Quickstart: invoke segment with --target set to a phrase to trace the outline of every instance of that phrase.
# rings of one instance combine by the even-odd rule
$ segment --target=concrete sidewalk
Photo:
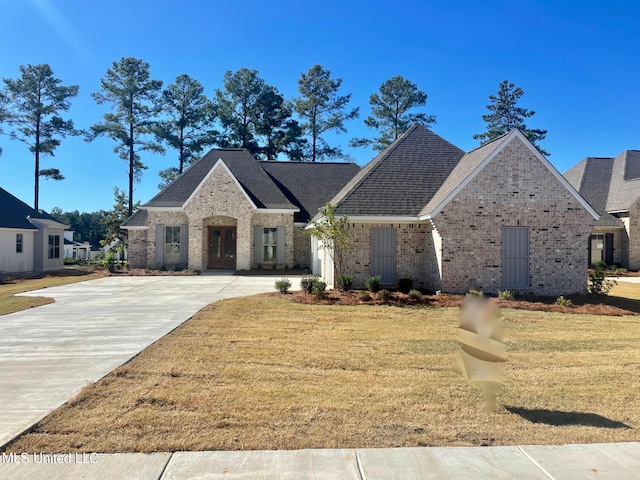
[[[640,277],[606,277],[608,278],[619,282],[634,283],[640,283]]]
[[[202,275],[196,276],[121,277],[116,276],[29,292],[24,295],[54,297],[55,303],[0,317],[0,404],[2,411],[0,418],[0,447],[14,438],[73,397],[86,385],[96,381],[184,322],[206,305],[220,299],[274,291],[275,276]],[[293,285],[299,284],[299,277],[291,277]]]
[[[110,480],[114,479],[161,480],[209,479],[260,480],[274,479],[283,480],[408,480],[431,479],[520,479],[542,480],[557,479],[601,479],[624,480],[638,479],[640,475],[640,442],[630,443],[550,446],[458,447],[273,451],[187,452],[144,454],[96,454],[92,455],[24,456],[21,463],[15,458],[0,458],[0,479],[83,479]]]

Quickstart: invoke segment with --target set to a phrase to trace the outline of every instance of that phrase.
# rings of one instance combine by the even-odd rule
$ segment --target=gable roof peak
[[[421,124],[415,123],[389,146],[368,163],[358,174],[353,177],[331,201],[336,207],[336,213],[357,216],[416,216],[433,195],[465,152]]]

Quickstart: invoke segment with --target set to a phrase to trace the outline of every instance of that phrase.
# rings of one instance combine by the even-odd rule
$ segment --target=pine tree
[[[204,87],[196,80],[185,74],[176,77],[175,82],[167,87],[162,93],[161,99],[162,111],[167,119],[158,122],[156,129],[157,138],[172,148],[178,151],[178,167],[171,167],[158,172],[163,181],[159,188],[164,187],[179,175],[196,159],[205,147],[216,144],[219,140],[219,132],[213,129],[215,117],[214,105],[204,94]]]
[[[43,177],[62,181],[64,177],[58,168],[40,169],[40,158],[48,155],[53,156],[55,149],[62,143],[58,137],[80,134],[74,128],[72,120],[64,120],[59,113],[70,109],[69,99],[78,95],[79,85],[61,86],[62,81],[54,77],[51,67],[46,64],[35,65],[20,66],[21,77],[14,79],[3,78],[5,87],[4,100],[6,109],[3,115],[7,124],[16,129],[9,132],[10,138],[23,142],[34,155],[34,209],[39,209],[39,178]]]
[[[0,135],[4,135],[4,132],[2,128],[2,124],[5,120],[7,115],[6,109],[7,107],[8,99],[5,93],[4,92],[0,90]],[[0,146],[0,156],[2,153],[2,149]]]
[[[133,214],[133,200],[134,182],[139,182],[146,166],[142,163],[139,152],[146,151],[161,153],[165,151],[153,135],[156,131],[157,117],[160,110],[159,97],[162,81],[150,79],[149,64],[133,57],[128,57],[112,64],[101,81],[101,89],[91,95],[98,104],[111,103],[111,112],[103,114],[104,121],[92,126],[87,138],[90,142],[98,136],[106,135],[117,143],[113,150],[129,166],[129,181],[128,210],[129,216]]]
[[[303,73],[298,81],[298,90],[301,96],[295,99],[295,110],[304,121],[302,127],[311,141],[309,160],[313,162],[320,160],[334,158],[341,156],[343,152],[337,147],[330,147],[322,137],[324,133],[331,131],[346,133],[344,122],[358,117],[358,108],[349,111],[345,111],[352,95],[337,95],[342,83],[342,78],[332,79],[330,72],[319,65],[314,65],[307,73]]]
[[[482,145],[515,129],[520,130],[523,134],[539,151],[543,155],[547,156],[551,155],[538,145],[538,142],[543,140],[546,136],[548,130],[534,129],[528,129],[524,122],[524,118],[532,117],[536,112],[531,110],[517,106],[519,99],[524,95],[524,91],[508,80],[505,80],[500,83],[497,95],[490,95],[490,104],[486,106],[490,113],[482,116],[482,118],[487,124],[487,131],[473,136],[474,139],[479,140]]]
[[[237,72],[227,71],[223,79],[224,90],[217,89],[215,92],[218,117],[225,130],[225,139],[228,146],[248,149],[253,155],[260,150],[256,139],[256,122],[261,108],[260,103],[260,98],[268,87],[263,79],[259,77],[258,71],[245,68],[241,68]]]
[[[372,114],[363,121],[367,127],[379,130],[380,137],[370,139],[360,138],[351,140],[350,147],[361,147],[372,146],[374,150],[382,151],[400,136],[415,122],[428,126],[435,123],[435,116],[422,113],[407,113],[412,109],[426,105],[427,95],[424,91],[418,89],[417,85],[399,75],[384,82],[380,87],[380,94],[375,93],[370,96],[370,102]]]
[[[258,149],[258,155],[266,160],[276,160],[281,152],[287,156],[289,160],[302,160],[304,149],[307,142],[302,136],[302,130],[298,122],[292,119],[293,105],[284,98],[275,87],[268,86],[258,99],[258,112],[255,124],[255,133],[262,141]]]

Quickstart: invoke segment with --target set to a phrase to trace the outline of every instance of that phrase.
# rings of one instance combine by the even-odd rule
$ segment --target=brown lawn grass
[[[609,293],[609,296],[635,300],[640,300],[640,284],[628,282],[620,281],[612,289]]]
[[[640,318],[593,316],[503,309],[505,337],[509,353],[506,383],[500,395],[498,414],[485,414],[479,391],[449,370],[457,353],[456,335],[458,308],[406,308],[382,306],[324,306],[296,304],[277,297],[259,296],[217,302],[202,310],[195,317],[80,394],[6,449],[15,452],[145,452],[160,451],[538,444],[640,441]]]
[[[66,269],[41,275],[36,277],[32,276],[23,276],[7,274],[0,284],[0,315],[3,315],[54,302],[53,298],[43,297],[19,297],[14,294],[84,281],[105,275],[106,273],[76,268]]]

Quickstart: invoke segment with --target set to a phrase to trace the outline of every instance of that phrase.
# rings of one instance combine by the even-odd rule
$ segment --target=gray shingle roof
[[[148,212],[144,209],[139,209],[120,226],[125,227],[143,227],[147,226]]]
[[[640,168],[640,151],[636,150],[627,150],[614,158],[611,176],[611,185],[606,207],[607,211],[612,212],[623,210],[628,210],[632,204],[636,202],[640,196],[640,175],[638,175]]]
[[[433,197],[464,154],[462,150],[421,125],[415,123],[398,139],[361,170],[331,201],[336,206],[336,214],[380,216],[417,216],[423,208]]]
[[[628,210],[632,204],[640,198],[640,151],[634,150],[628,150],[613,158],[587,157],[564,174],[565,178],[570,182],[601,216],[596,225],[622,227],[621,220],[606,212],[616,212]]]
[[[502,144],[508,134],[505,134],[469,152],[463,156],[435,194],[421,211],[419,215],[426,215],[430,214],[488,157]]]
[[[258,208],[277,209],[296,209],[275,184],[251,154],[246,149],[213,149],[202,158],[193,164],[179,177],[142,207],[180,207],[184,204],[217,162],[220,159],[230,170],[248,195]]]
[[[57,221],[54,217],[43,211],[37,211],[5,190],[0,187],[0,227],[5,228],[12,228],[38,230],[27,218],[42,219],[46,220]]]
[[[354,163],[276,162],[260,162],[261,167],[265,170],[291,203],[297,206],[301,211],[294,213],[294,222],[308,222],[345,184],[349,180],[360,171],[360,167]]]

